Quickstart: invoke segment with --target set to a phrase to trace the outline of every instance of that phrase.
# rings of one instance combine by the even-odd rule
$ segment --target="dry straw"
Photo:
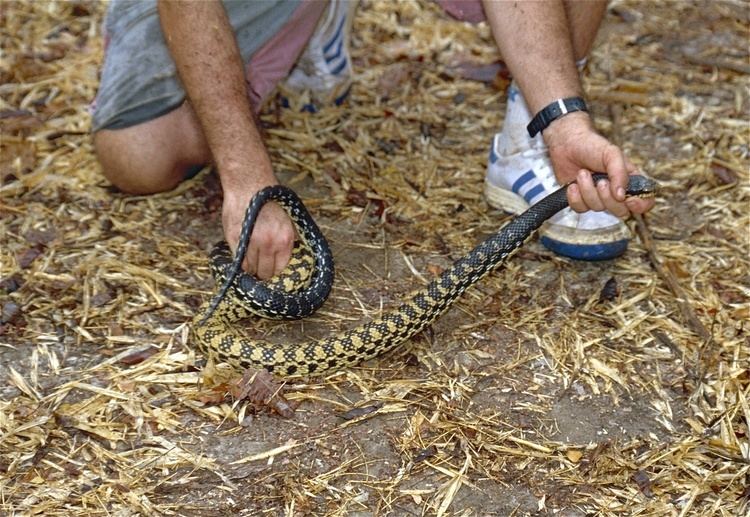
[[[606,264],[583,264],[561,259],[532,242],[504,269],[467,294],[434,328],[393,354],[337,374],[283,384],[279,393],[296,410],[287,420],[261,402],[231,399],[235,373],[204,363],[186,339],[193,310],[211,291],[205,253],[220,235],[220,191],[209,172],[164,195],[130,198],[109,189],[92,154],[87,107],[96,92],[104,6],[93,2],[2,2],[0,82],[1,329],[0,334],[0,513],[12,515],[522,515],[563,511],[562,515],[740,515],[748,512],[750,348],[748,61],[748,10],[742,2],[666,3],[618,2],[612,5],[585,80],[598,125],[664,186],[655,209],[646,219],[649,242],[636,237],[625,257]],[[338,264],[335,292],[320,314],[300,324],[252,323],[247,331],[287,341],[325,335],[372,316],[439,271],[505,220],[482,201],[481,188],[489,141],[501,122],[507,78],[488,65],[498,59],[488,30],[451,21],[432,3],[363,2],[354,26],[355,85],[347,105],[308,115],[269,104],[262,117],[270,151],[280,176],[301,193],[331,241]]]

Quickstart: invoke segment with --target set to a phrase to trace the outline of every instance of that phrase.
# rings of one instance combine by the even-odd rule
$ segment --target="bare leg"
[[[565,12],[568,20],[568,24],[575,57],[577,61],[587,56],[590,51],[605,13],[607,4],[607,0],[564,0],[564,6]]]
[[[187,102],[175,110],[156,119],[123,129],[109,130],[101,130],[94,134],[95,150],[105,176],[114,185],[125,192],[133,194],[147,194],[165,191],[173,188],[183,180],[186,172],[192,166],[206,164],[211,161],[211,155],[199,123],[190,105]]]

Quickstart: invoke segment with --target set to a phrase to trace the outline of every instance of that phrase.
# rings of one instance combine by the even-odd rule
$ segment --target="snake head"
[[[631,175],[629,178],[629,182],[626,191],[626,196],[646,198],[654,197],[658,190],[658,184],[653,180],[645,176],[639,175]]]
[[[626,196],[631,197],[651,198],[655,196],[658,190],[658,184],[654,180],[642,175],[629,175],[629,182],[626,188]],[[607,173],[593,173],[592,178],[595,183],[608,179]]]

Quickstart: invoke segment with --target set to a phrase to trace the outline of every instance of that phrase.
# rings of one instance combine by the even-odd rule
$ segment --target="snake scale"
[[[274,186],[258,191],[247,210],[237,252],[233,259],[226,243],[218,243],[211,252],[211,269],[217,283],[223,285],[213,299],[200,307],[194,319],[192,329],[194,340],[203,353],[240,369],[251,367],[262,368],[281,376],[316,374],[353,365],[391,350],[420,332],[434,321],[471,286],[501,265],[539,229],[545,221],[567,206],[566,187],[561,187],[513,219],[494,234],[488,237],[427,285],[417,290],[398,306],[379,317],[336,335],[300,344],[278,344],[247,338],[233,324],[251,314],[280,319],[296,319],[310,314],[323,304],[329,293],[333,279],[333,265],[332,256],[324,237],[296,194],[286,187]],[[241,265],[257,215],[263,204],[272,199],[284,208],[296,226],[305,248],[313,255],[296,252],[289,266],[274,283],[263,283],[242,272]],[[627,196],[649,197],[655,195],[656,183],[643,176],[630,176]],[[593,174],[594,182],[607,178],[605,174]]]

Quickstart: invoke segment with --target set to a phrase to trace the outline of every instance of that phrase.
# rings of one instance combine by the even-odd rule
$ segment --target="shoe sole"
[[[524,198],[511,191],[496,186],[485,180],[484,191],[485,197],[489,205],[497,209],[514,214],[518,214],[522,213],[528,209],[529,205]]]
[[[626,225],[620,224],[595,230],[580,230],[566,226],[553,224],[547,221],[540,230],[540,240],[544,246],[557,254],[579,260],[595,261],[612,259],[621,255],[626,251],[630,235]],[[519,214],[529,209],[529,204],[520,196],[511,191],[493,185],[485,180],[484,194],[488,204],[494,208],[515,214]]]

